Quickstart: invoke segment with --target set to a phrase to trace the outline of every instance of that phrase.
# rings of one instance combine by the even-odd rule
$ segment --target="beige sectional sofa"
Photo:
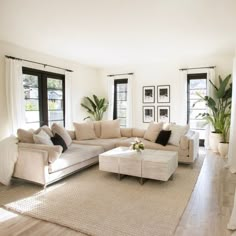
[[[67,150],[62,154],[62,146],[52,146],[41,144],[19,142],[18,146],[19,152],[18,158],[13,175],[15,178],[19,178],[34,182],[45,186],[50,184],[81,169],[97,163],[99,154],[119,146],[130,146],[132,141],[137,137],[144,143],[146,149],[153,149],[173,151],[178,151],[178,158],[179,162],[189,163],[193,163],[198,155],[198,146],[199,140],[198,133],[191,131],[181,137],[178,146],[168,144],[164,146],[144,139],[146,130],[134,128],[120,128],[120,137],[112,138],[101,138],[102,135],[101,130],[101,123],[99,122],[94,123],[94,128],[96,137],[92,139],[82,140],[77,138],[75,131],[67,131],[72,141]]]

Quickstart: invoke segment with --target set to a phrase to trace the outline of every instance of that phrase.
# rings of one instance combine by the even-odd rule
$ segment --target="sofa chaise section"
[[[15,166],[14,177],[38,183],[45,186],[50,184],[81,169],[89,166],[94,164],[98,162],[98,155],[104,151],[103,147],[99,146],[89,146],[77,144],[71,144],[66,152],[61,153],[62,150],[60,146],[50,146],[44,145],[23,143],[19,143],[18,150],[18,160]],[[49,161],[54,155],[59,155],[56,161]],[[56,153],[55,148],[56,148],[57,152],[59,147],[60,152]]]

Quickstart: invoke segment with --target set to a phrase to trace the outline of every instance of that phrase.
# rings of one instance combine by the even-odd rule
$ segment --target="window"
[[[127,99],[127,93],[128,83],[128,79],[118,79],[114,80],[114,106],[113,115],[113,119],[119,119],[120,121],[120,126],[123,127],[127,127],[127,106],[128,108]]]
[[[54,122],[60,124],[64,126],[65,122],[65,77],[64,75],[48,72],[27,68],[23,67],[23,84],[24,88],[25,110],[26,126],[29,128],[37,128],[43,125],[47,125],[51,126]]]
[[[187,120],[189,125],[192,130],[195,130],[199,132],[200,141],[200,145],[202,146],[204,145],[205,133],[206,128],[204,127],[205,121],[200,118],[202,117],[197,117],[198,114],[201,113],[207,112],[206,107],[204,102],[201,102],[197,103],[193,108],[193,105],[199,98],[196,93],[200,93],[201,95],[206,96],[207,94],[207,74],[205,73],[197,74],[188,74],[187,79]]]

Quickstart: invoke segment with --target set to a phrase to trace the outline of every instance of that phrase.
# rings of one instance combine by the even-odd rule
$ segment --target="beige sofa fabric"
[[[144,139],[148,140],[152,142],[155,142],[161,130],[162,130],[163,124],[162,122],[157,123],[151,122],[144,135]]]
[[[121,128],[120,130],[122,138],[123,137],[129,137],[127,138],[132,137],[132,128]]]
[[[44,131],[51,137],[53,137],[54,136],[50,128],[46,125],[43,126],[39,128]]]
[[[86,161],[92,157],[96,157],[97,156],[105,150],[102,147],[98,146],[90,146],[88,149],[88,146],[79,144],[72,143],[66,152],[62,153],[62,154],[59,159],[55,162],[49,165],[49,173],[55,172],[66,168],[70,166],[72,166],[80,162]]]
[[[66,130],[65,128],[58,124],[54,123],[51,128],[53,134],[55,135],[56,132],[59,136],[61,136],[62,137],[68,147],[72,142],[72,140],[70,136]]]
[[[26,148],[40,150],[47,151],[48,153],[48,162],[51,163],[52,163],[58,159],[62,153],[62,147],[58,145],[52,146],[41,144],[37,144],[23,143],[19,143],[18,146],[20,148]]]
[[[96,137],[94,129],[94,126],[93,122],[77,123],[73,122],[75,123],[73,123],[75,128],[76,140],[86,140],[95,139]]]
[[[119,138],[121,137],[120,128],[120,124],[119,120],[109,120],[107,121],[102,121],[101,124],[101,138],[104,139],[115,138]]]
[[[74,140],[76,139],[75,132],[74,130],[67,130],[67,131],[73,141]]]
[[[94,124],[94,130],[97,138],[100,138],[101,134],[101,121],[95,121],[93,122]]]
[[[143,138],[146,131],[145,129],[132,128],[132,137],[138,137],[139,139],[139,137]]]
[[[168,143],[173,145],[178,146],[180,145],[180,141],[181,137],[185,135],[187,132],[189,128],[189,126],[187,125],[182,126],[182,125],[171,124],[170,126],[171,134],[170,138],[168,142]]]
[[[126,140],[125,136],[120,138],[105,139],[101,139],[85,140],[80,141],[74,140],[73,143],[88,145],[99,146],[103,147],[104,151],[106,151],[112,149],[116,147],[116,143],[122,140]]]

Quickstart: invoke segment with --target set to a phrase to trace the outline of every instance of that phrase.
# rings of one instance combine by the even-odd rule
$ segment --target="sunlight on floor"
[[[1,208],[0,209],[0,222],[3,222],[16,217],[19,216],[17,214],[7,211]]]

